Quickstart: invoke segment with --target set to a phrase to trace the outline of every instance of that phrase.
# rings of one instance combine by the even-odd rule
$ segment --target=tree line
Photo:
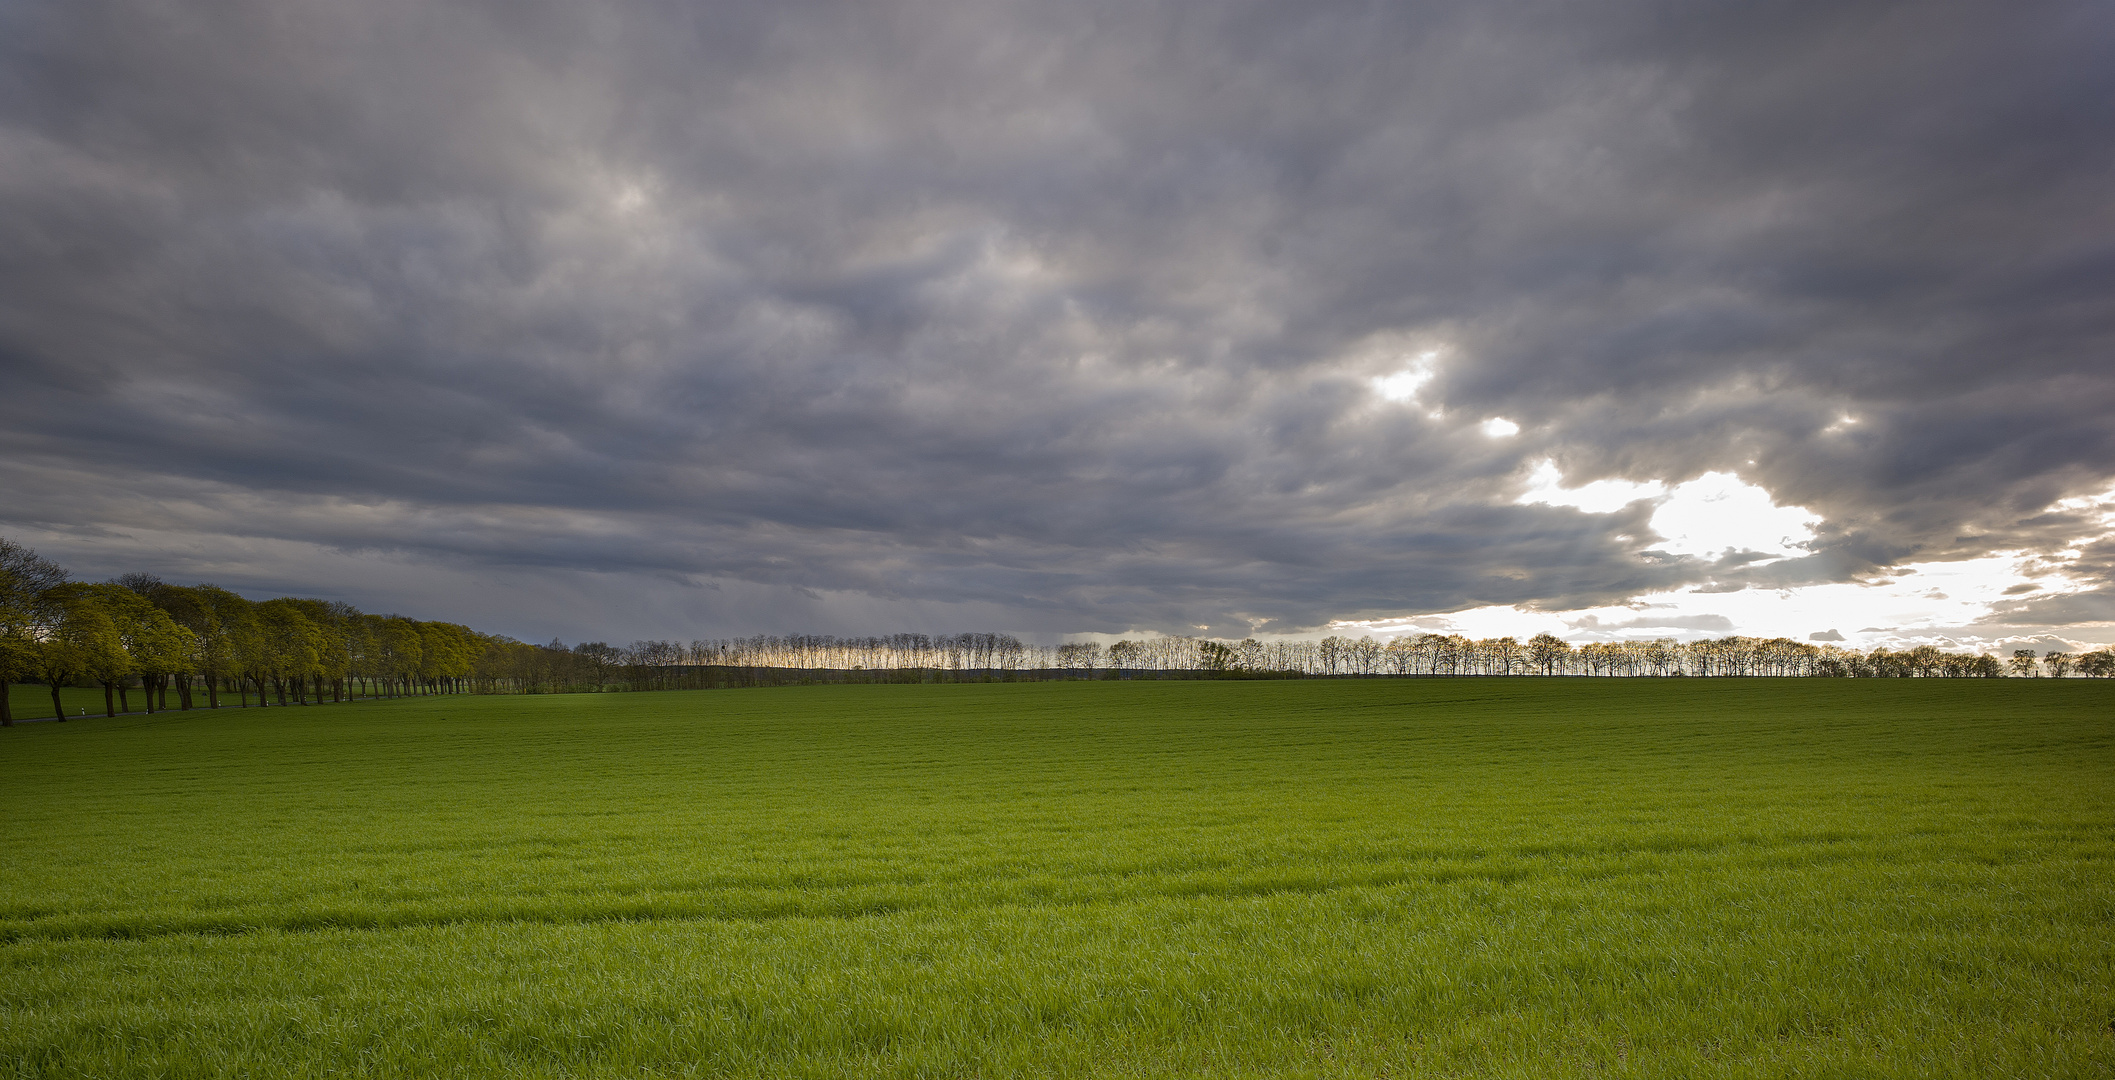
[[[237,706],[299,705],[373,697],[462,691],[490,638],[459,625],[364,613],[346,603],[291,597],[254,601],[213,585],[177,586],[140,573],[101,583],[75,582],[65,570],[12,540],[0,537],[0,672],[7,684],[32,680],[48,686],[55,716],[66,719],[59,690],[72,685],[101,686],[106,716],[131,709],[134,692],[149,713],[174,708]],[[0,694],[0,725],[13,723],[12,703]]]
[[[1931,646],[1863,651],[1776,638],[1733,637],[1689,642],[1663,639],[1573,645],[1545,632],[1527,640],[1428,633],[1381,642],[1369,637],[1259,642],[1180,637],[1038,645],[1004,634],[783,635],[699,640],[534,645],[452,623],[366,613],[342,602],[293,597],[254,601],[213,585],[178,586],[138,573],[99,583],[75,582],[63,568],[0,536],[0,673],[6,684],[34,681],[49,687],[55,715],[64,720],[62,686],[101,686],[107,716],[129,711],[136,691],[148,712],[175,709],[304,705],[367,698],[456,693],[533,693],[704,688],[797,682],[1010,680],[1084,678],[1271,678],[1408,676],[1957,677],[2115,675],[2115,654],[2015,651],[2007,662],[1986,654],[1946,652]],[[9,695],[0,694],[0,726],[14,721]]]
[[[1333,636],[1315,640],[1237,641],[1169,635],[1103,644],[1028,645],[1008,635],[892,635],[884,637],[770,636],[690,642],[639,642],[620,653],[625,671],[671,671],[715,669],[826,673],[842,676],[885,671],[936,671],[968,675],[1046,677],[1189,675],[1248,677],[1433,676],[1886,677],[2115,676],[2115,654],[2105,649],[2075,656],[2055,650],[2039,658],[2030,650],[2016,650],[2008,663],[1988,654],[1948,652],[1929,645],[1900,650],[1858,650],[1786,639],[1740,636],[1685,642],[1668,638],[1574,645],[1546,632],[1527,640],[1429,633],[1382,640]]]

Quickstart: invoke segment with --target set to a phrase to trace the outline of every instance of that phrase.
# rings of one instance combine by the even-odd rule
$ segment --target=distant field
[[[2075,680],[1460,680],[823,687],[531,698],[457,698],[17,726],[0,742],[0,1077],[425,1076],[2110,1076],[2115,1067],[2115,684]]]

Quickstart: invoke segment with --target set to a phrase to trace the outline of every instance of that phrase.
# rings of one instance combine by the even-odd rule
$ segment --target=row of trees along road
[[[148,710],[222,706],[223,695],[242,707],[442,693],[546,693],[608,689],[674,689],[817,681],[949,681],[970,679],[1456,676],[1679,676],[1880,677],[2115,676],[2115,654],[2015,651],[2008,663],[1986,654],[1943,651],[1931,646],[1863,651],[1776,638],[1733,637],[1687,642],[1670,639],[1572,644],[1555,637],[1473,639],[1453,634],[1237,642],[1180,636],[1038,646],[1004,634],[838,636],[796,635],[703,640],[533,645],[455,624],[364,613],[345,603],[289,597],[256,602],[212,585],[174,586],[144,574],[85,584],[18,544],[0,537],[0,677],[46,683],[61,720],[60,688],[86,681],[102,686],[106,715],[129,710],[136,689]],[[14,720],[6,695],[0,693],[0,725]]]

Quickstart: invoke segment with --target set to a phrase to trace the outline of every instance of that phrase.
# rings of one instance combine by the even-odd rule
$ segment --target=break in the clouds
[[[2115,613],[2108,500],[2115,461],[2115,16],[2101,3],[1039,3],[968,0],[739,3],[29,0],[0,8],[0,527],[90,575],[138,568],[259,591],[316,593],[538,637],[985,626],[1022,632],[1278,632],[1502,612],[1560,622],[1574,635],[1761,630],[1771,602],[1886,593],[1954,566],[1995,567],[1988,596],[1913,624],[1963,635],[2100,635]],[[1856,634],[1887,619],[1828,610],[1784,632]]]

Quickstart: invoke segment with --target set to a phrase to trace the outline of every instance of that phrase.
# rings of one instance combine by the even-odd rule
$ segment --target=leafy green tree
[[[289,599],[317,630],[316,648],[317,662],[309,677],[314,703],[323,704],[325,689],[331,689],[334,701],[341,695],[344,683],[351,675],[359,644],[358,639],[364,620],[360,612],[349,604],[317,599]]]
[[[423,643],[415,621],[399,616],[390,616],[382,620],[377,636],[385,672],[403,687],[403,692],[409,694],[413,691],[415,680],[423,662]]]
[[[2068,676],[2074,665],[2074,658],[2065,651],[2052,650],[2045,654],[2042,660],[2043,666],[2051,678],[2062,678]]]
[[[217,621],[200,590],[158,583],[142,594],[177,625],[190,633],[182,663],[174,672],[173,684],[178,691],[180,708],[187,711],[193,707],[192,678],[207,670],[210,643],[217,632]]]
[[[123,665],[107,664],[97,667],[97,676],[103,683],[107,702],[115,686],[122,710],[130,712],[126,680],[133,674],[140,675],[149,713],[154,711],[154,693],[160,680],[186,668],[193,641],[191,632],[175,623],[168,614],[131,587],[114,583],[88,586],[123,643],[126,661]]]
[[[258,668],[275,689],[281,706],[286,706],[290,686],[297,700],[301,700],[303,683],[321,670],[321,653],[324,643],[324,632],[305,614],[301,602],[288,598],[280,598],[259,603],[256,610],[261,642]]]
[[[469,675],[473,671],[478,649],[474,633],[464,626],[439,622],[418,622],[416,626],[420,641],[421,659],[418,671],[420,676],[430,687],[452,689],[457,681]]]
[[[260,646],[253,601],[214,585],[200,585],[191,590],[208,615],[203,623],[192,628],[202,635],[196,668],[206,679],[210,707],[219,708],[218,693],[221,686],[239,687]]]
[[[47,589],[38,594],[34,610],[34,673],[49,685],[56,717],[65,720],[59,689],[80,677],[113,678],[130,670],[131,661],[116,627],[91,586],[67,582]],[[110,684],[106,682],[106,714],[115,715],[115,703],[107,691]]]
[[[14,682],[37,669],[37,640],[39,599],[46,591],[64,583],[68,574],[58,565],[37,556],[34,551],[0,536],[0,727],[12,727],[13,719],[6,689]]]
[[[2037,659],[2036,653],[2030,649],[2013,651],[2008,667],[2015,676],[2030,677],[2036,675]]]
[[[372,690],[373,658],[376,648],[374,636],[376,621],[374,617],[363,613],[348,605],[340,605],[341,620],[338,632],[342,635],[347,655],[344,693],[348,700],[356,696],[355,682],[363,683],[371,696]]]
[[[388,681],[392,670],[388,639],[389,620],[384,616],[365,614],[359,618],[359,626],[352,638],[355,649],[353,664],[355,676],[361,680],[369,696],[379,696],[387,693]]]

